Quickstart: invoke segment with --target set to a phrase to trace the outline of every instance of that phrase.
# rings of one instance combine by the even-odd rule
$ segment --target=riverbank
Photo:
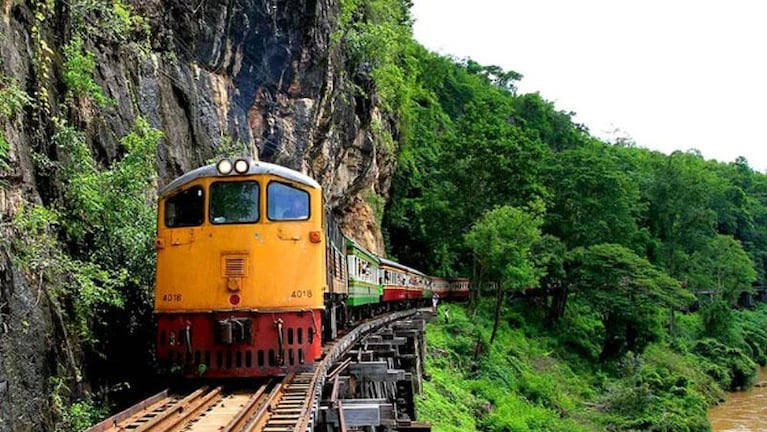
[[[722,398],[725,390],[740,386],[747,387],[754,383],[756,361],[764,361],[764,349],[767,345],[767,334],[762,330],[767,322],[767,308],[762,306],[752,311],[733,311],[730,331],[719,338],[704,337],[701,313],[676,314],[674,327],[665,340],[653,341],[642,354],[630,353],[617,361],[600,363],[598,359],[601,327],[598,318],[572,304],[570,313],[559,324],[553,325],[520,300],[507,309],[496,341],[491,347],[488,343],[492,322],[491,305],[485,305],[472,317],[464,305],[449,305],[451,321],[436,320],[429,324],[427,331],[428,354],[426,371],[431,375],[418,406],[420,418],[433,422],[435,431],[500,430],[522,431],[559,430],[577,431],[628,430],[711,431],[707,415],[708,408]]]

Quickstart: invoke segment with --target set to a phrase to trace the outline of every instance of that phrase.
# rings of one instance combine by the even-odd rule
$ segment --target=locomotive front
[[[321,355],[321,323],[325,275],[322,191],[317,182],[301,173],[280,166],[244,159],[231,160],[225,159],[216,164],[198,168],[173,181],[161,191],[158,206],[157,264],[155,310],[158,321],[157,353],[161,364],[189,375],[197,374],[209,377],[247,377],[279,375],[306,369]]]

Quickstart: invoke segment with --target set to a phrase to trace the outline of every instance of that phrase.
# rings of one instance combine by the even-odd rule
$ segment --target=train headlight
[[[232,162],[228,159],[221,159],[217,164],[217,170],[219,174],[226,175],[230,174],[232,171],[233,167]]]
[[[237,159],[234,164],[234,170],[239,174],[245,174],[249,169],[249,164],[247,160],[245,159]]]

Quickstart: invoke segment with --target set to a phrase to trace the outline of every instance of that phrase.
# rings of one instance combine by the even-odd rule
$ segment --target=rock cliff
[[[226,152],[245,153],[301,171],[319,180],[325,189],[326,198],[346,233],[373,251],[384,252],[375,202],[388,194],[395,156],[377,134],[395,134],[390,117],[377,107],[372,82],[361,72],[347,69],[342,43],[337,40],[339,5],[337,0],[178,0],[116,1],[110,6],[121,7],[116,20],[108,21],[102,9],[111,2],[87,0],[2,0],[0,12],[0,91],[14,83],[34,101],[16,112],[0,115],[0,128],[7,146],[5,167],[0,164],[0,214],[3,231],[0,246],[0,422],[0,431],[46,430],[52,426],[43,413],[50,411],[50,376],[62,360],[52,347],[62,339],[45,295],[25,277],[15,263],[9,222],[24,203],[47,203],[57,194],[57,186],[34,161],[34,153],[43,153],[55,161],[68,156],[52,144],[55,117],[63,117],[83,131],[97,161],[105,166],[125,152],[120,140],[140,116],[165,134],[157,153],[160,185]],[[93,53],[96,67],[94,77],[109,102],[100,106],[84,98],[65,96],[62,52],[77,28],[83,35],[84,50]]]

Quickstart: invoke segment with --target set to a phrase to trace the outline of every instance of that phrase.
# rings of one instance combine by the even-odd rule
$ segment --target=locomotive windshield
[[[271,220],[305,220],[309,218],[309,193],[302,190],[280,182],[270,182],[267,187],[268,209],[268,218]]]
[[[259,195],[260,191],[259,184],[254,181],[245,181],[241,182],[215,182],[210,187],[210,221],[214,224],[224,224],[253,223],[259,221]]]
[[[204,193],[202,187],[195,186],[178,193],[169,198],[165,202],[165,224],[168,228],[198,226],[202,225],[204,217]]]

